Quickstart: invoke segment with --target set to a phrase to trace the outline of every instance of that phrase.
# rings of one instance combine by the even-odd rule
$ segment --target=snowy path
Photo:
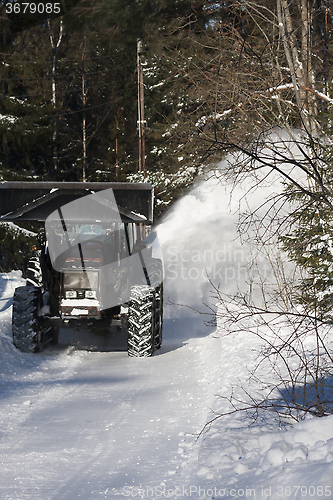
[[[230,390],[246,380],[255,360],[255,349],[260,349],[246,331],[238,337],[215,338],[203,323],[204,316],[196,315],[189,308],[167,305],[162,349],[147,359],[129,358],[119,347],[109,352],[70,351],[66,346],[67,338],[62,330],[59,346],[37,355],[21,354],[11,343],[11,300],[14,290],[22,281],[17,271],[0,277],[0,500],[90,500],[128,498],[218,500],[226,499],[303,500],[333,499],[333,416],[312,418],[280,430],[275,415],[265,415],[263,421],[250,428],[244,415],[238,414],[216,420],[197,442],[194,436],[212,416],[210,409],[223,410],[223,400],[213,395],[230,396]],[[226,190],[212,180],[182,198],[158,230],[164,253],[166,274],[166,301],[202,308],[202,302],[209,302],[211,287],[206,274],[212,275],[226,293],[231,292],[244,276],[249,251],[235,239],[235,219]],[[260,382],[251,389],[261,391]],[[218,324],[223,331],[223,317]]]
[[[204,424],[212,398],[214,375],[211,365],[217,366],[219,353],[216,347],[216,340],[198,336],[192,319],[165,320],[165,341],[161,350],[149,359],[129,359],[126,352],[94,352],[76,351],[71,354],[61,348],[55,350],[47,349],[40,355],[23,355],[8,345],[7,350],[16,370],[14,381],[11,373],[3,373],[0,413],[2,437],[1,448],[1,471],[0,500],[24,499],[57,500],[110,498],[138,493],[140,488],[174,488],[182,486],[182,472],[196,452],[194,436],[185,434],[197,433]],[[10,329],[8,306],[1,316],[4,325]],[[192,338],[188,339],[188,331],[192,330]]]

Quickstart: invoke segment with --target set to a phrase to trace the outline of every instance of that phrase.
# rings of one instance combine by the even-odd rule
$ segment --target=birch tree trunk
[[[277,0],[277,12],[280,36],[282,40],[287,62],[290,72],[297,105],[303,126],[308,133],[312,134],[316,132],[317,128],[317,123],[315,119],[317,109],[314,96],[311,91],[314,83],[314,76],[312,68],[311,18],[311,9],[308,0],[297,0],[297,4],[300,15],[301,23],[300,28],[293,23],[288,0]],[[297,37],[296,32],[297,28],[300,29],[300,42]]]
[[[56,108],[57,103],[56,96],[56,66],[58,50],[60,46],[62,40],[63,34],[63,22],[60,18],[58,37],[56,38],[53,32],[50,19],[47,20],[49,32],[49,36],[52,49],[52,98],[51,100],[53,108],[54,118],[53,128],[54,126],[53,135],[53,162],[54,170],[56,171],[58,167],[58,162],[57,139],[57,131]]]

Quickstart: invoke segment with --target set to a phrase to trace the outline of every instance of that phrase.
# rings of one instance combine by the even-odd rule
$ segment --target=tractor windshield
[[[96,272],[101,274],[99,297],[101,301],[101,308],[106,309],[118,305],[121,296],[124,303],[132,285],[152,283],[155,277],[154,267],[151,263],[153,246],[152,241],[145,240],[147,233],[145,224],[137,221],[138,216],[121,206],[121,217],[112,189],[97,193],[93,193],[75,200],[60,207],[47,218],[45,225],[48,252],[53,268],[62,274]],[[126,288],[126,294],[122,293]],[[150,272],[152,276],[150,281]]]

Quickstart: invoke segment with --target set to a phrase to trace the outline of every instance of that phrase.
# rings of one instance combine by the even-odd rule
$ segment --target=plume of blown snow
[[[205,176],[169,210],[157,229],[162,248],[165,268],[165,279],[169,302],[191,307],[174,307],[171,315],[188,316],[191,309],[205,311],[204,303],[214,307],[212,296],[213,287],[218,287],[223,293],[234,294],[239,290],[246,292],[257,283],[274,283],[276,279],[272,267],[273,252],[280,255],[276,242],[268,247],[266,243],[254,244],[255,231],[259,231],[271,223],[272,212],[268,210],[276,196],[282,193],[285,179],[267,167],[260,169],[256,178],[246,177],[236,183],[232,181],[226,181],[222,173],[235,160],[229,156],[217,169]],[[301,159],[302,151],[294,138],[283,137],[281,133],[270,136],[270,141],[262,150],[262,154],[268,159],[273,147],[286,157],[286,161],[281,163],[281,167],[303,182],[304,174],[296,172],[292,159]],[[239,220],[246,214],[255,214],[255,223],[242,238],[239,232]],[[289,210],[288,206],[282,203],[274,206],[281,216]],[[246,161],[238,157],[236,161]]]

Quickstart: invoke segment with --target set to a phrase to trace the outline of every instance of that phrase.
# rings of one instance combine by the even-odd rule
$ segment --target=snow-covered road
[[[21,354],[9,344],[10,336],[3,336],[2,362],[7,364],[7,370],[2,370],[0,414],[1,428],[1,471],[0,500],[25,499],[61,500],[109,498],[144,488],[181,487],[184,471],[196,454],[195,435],[205,423],[214,390],[215,373],[213,367],[218,365],[217,339],[207,339],[208,330],[196,330],[197,319],[184,318],[165,321],[165,339],[163,347],[152,358],[144,359],[127,358],[127,352],[104,352],[70,351],[62,341],[61,331],[59,347],[47,349],[40,355]],[[2,278],[4,308],[1,314],[3,332],[10,330],[10,303],[10,286],[5,287],[6,281]]]

